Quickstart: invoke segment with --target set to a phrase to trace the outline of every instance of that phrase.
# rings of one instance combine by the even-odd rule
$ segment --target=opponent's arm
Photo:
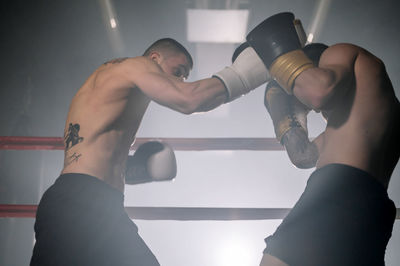
[[[319,110],[328,106],[328,102],[334,101],[345,93],[344,88],[351,88],[354,74],[354,63],[357,57],[360,48],[352,45],[345,44],[341,44],[328,48],[322,56],[319,63],[319,67],[315,66],[313,61],[309,58],[303,50],[298,34],[296,32],[294,14],[286,12],[277,14],[266,19],[253,29],[247,36],[247,41],[255,50],[269,70],[270,74],[288,94],[294,94],[302,102],[313,109]]]
[[[325,50],[320,59],[318,67],[315,67],[303,72],[296,78],[293,89],[294,95],[302,102],[314,110],[329,110],[335,103],[335,102],[346,94],[348,90],[354,87],[354,65],[360,50],[360,48],[349,44],[338,44],[330,47]]]

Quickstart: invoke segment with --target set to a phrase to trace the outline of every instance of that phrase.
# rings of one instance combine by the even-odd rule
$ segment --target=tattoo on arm
[[[104,63],[104,65],[111,64],[118,64],[126,60],[127,59],[129,58],[127,57],[123,57],[125,58],[118,58],[110,60]]]
[[[65,150],[66,151],[77,144],[83,141],[84,139],[84,138],[79,136],[80,125],[78,124],[74,124],[70,123],[67,131],[64,136]]]

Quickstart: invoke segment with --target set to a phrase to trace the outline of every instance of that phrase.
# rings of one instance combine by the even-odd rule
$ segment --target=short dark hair
[[[144,56],[148,56],[151,52],[156,51],[157,51],[161,52],[166,50],[178,53],[183,53],[187,58],[189,62],[191,69],[193,66],[193,61],[192,57],[185,47],[177,41],[171,38],[163,38],[156,41],[147,48],[143,55]]]

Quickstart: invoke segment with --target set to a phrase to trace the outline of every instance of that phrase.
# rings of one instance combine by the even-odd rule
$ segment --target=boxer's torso
[[[97,177],[112,186],[122,191],[124,187],[124,177],[125,165],[130,146],[134,140],[137,130],[150,101],[138,88],[133,86],[124,76],[124,72],[120,63],[125,59],[109,61],[97,69],[86,81],[74,97],[70,105],[64,133],[65,150],[64,167],[61,173],[82,173]],[[133,58],[125,60],[138,60]]]
[[[326,130],[321,136],[319,148],[320,157],[317,164],[318,168],[331,163],[341,163],[353,166],[363,170],[375,177],[386,187],[399,158],[400,103],[395,96],[393,88],[383,65],[377,59],[361,52],[354,64],[355,79],[354,90],[350,90],[345,97],[338,102],[329,117]]]

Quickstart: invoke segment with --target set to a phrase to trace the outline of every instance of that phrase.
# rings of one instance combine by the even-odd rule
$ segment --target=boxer
[[[34,228],[36,240],[30,265],[72,265],[77,266],[100,265],[133,265],[148,266],[159,265],[158,261],[138,233],[138,229],[125,212],[123,203],[125,182],[132,184],[140,183],[144,180],[170,179],[175,175],[176,167],[173,153],[165,146],[160,149],[159,145],[150,144],[139,150],[133,160],[128,160],[128,153],[149,103],[153,101],[171,109],[186,114],[208,111],[224,103],[232,101],[265,83],[268,78],[268,71],[251,46],[240,52],[233,64],[216,73],[213,77],[193,82],[185,82],[193,65],[192,57],[180,43],[170,38],[156,40],[142,56],[116,59],[106,62],[91,74],[72,99],[66,121],[64,166],[60,175],[52,186],[43,195],[39,204]]]
[[[292,162],[300,168],[317,167],[309,179],[302,195],[291,211],[282,222],[273,235],[266,238],[267,245],[260,265],[384,265],[384,257],[386,246],[390,238],[396,213],[394,203],[388,198],[387,191],[391,175],[400,157],[400,142],[398,137],[400,133],[400,106],[382,60],[359,46],[344,43],[328,46],[321,44],[312,44],[302,48],[294,27],[294,15],[290,13],[280,13],[269,18],[258,25],[247,37],[248,42],[264,62],[274,80],[268,84],[265,96],[265,105],[273,121],[277,138],[285,147]],[[312,141],[308,140],[306,121],[307,112],[312,109],[322,113],[327,120],[326,129]]]

